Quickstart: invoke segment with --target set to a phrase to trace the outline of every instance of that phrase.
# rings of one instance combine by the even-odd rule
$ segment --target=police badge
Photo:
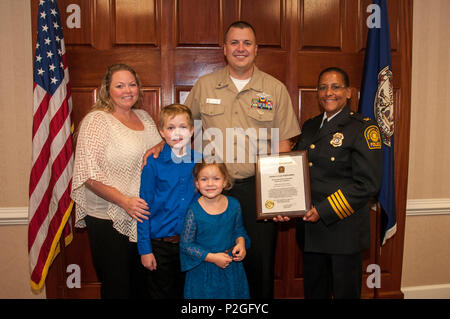
[[[338,132],[334,134],[332,140],[331,139],[330,144],[334,147],[338,147],[342,146],[342,140],[344,139],[344,135],[342,133]]]

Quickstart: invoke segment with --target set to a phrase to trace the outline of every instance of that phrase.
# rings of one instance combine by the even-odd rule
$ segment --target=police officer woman
[[[362,277],[362,251],[369,248],[370,238],[369,199],[377,195],[380,186],[382,167],[382,156],[380,132],[375,122],[351,111],[349,105],[351,94],[348,76],[344,70],[334,67],[325,69],[320,73],[317,88],[319,104],[323,110],[323,113],[305,122],[302,128],[302,133],[296,146],[297,150],[308,150],[312,202],[313,206],[297,224],[297,240],[303,252],[303,263],[305,298],[309,299],[342,298],[360,298]]]

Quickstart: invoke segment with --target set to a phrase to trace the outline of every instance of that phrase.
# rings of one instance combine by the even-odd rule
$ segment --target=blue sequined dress
[[[245,239],[246,250],[249,248],[250,241],[243,225],[240,203],[234,198],[227,196],[228,202],[227,210],[217,215],[211,215],[206,212],[196,199],[191,205],[186,215],[180,241],[180,258],[182,271],[187,271],[184,292],[184,297],[188,299],[249,299],[248,283],[242,262],[232,262],[224,270],[213,263],[204,261],[207,254],[212,253],[223,252],[235,246],[235,240],[242,235]]]

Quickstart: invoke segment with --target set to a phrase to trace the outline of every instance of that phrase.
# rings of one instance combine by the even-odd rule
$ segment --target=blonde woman
[[[146,111],[139,109],[142,104],[141,86],[138,75],[130,66],[123,64],[116,64],[108,67],[101,85],[98,100],[94,105],[92,111],[87,114],[81,123],[77,136],[74,170],[71,196],[76,203],[76,227],[87,227],[90,241],[93,263],[102,286],[101,291],[102,298],[129,298],[137,290],[132,283],[137,272],[135,266],[139,265],[136,243],[136,223],[148,218],[148,204],[139,197],[140,176],[143,155],[147,149],[161,142],[161,139],[154,121]]]

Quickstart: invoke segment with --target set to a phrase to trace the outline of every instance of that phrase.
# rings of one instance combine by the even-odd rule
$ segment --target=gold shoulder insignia
[[[370,125],[372,126],[367,127],[364,132],[364,136],[368,145],[369,149],[381,149],[381,144],[382,146],[381,140],[381,136],[378,127],[374,125]]]
[[[371,120],[370,119],[369,117],[366,117],[362,120],[367,121]]]

